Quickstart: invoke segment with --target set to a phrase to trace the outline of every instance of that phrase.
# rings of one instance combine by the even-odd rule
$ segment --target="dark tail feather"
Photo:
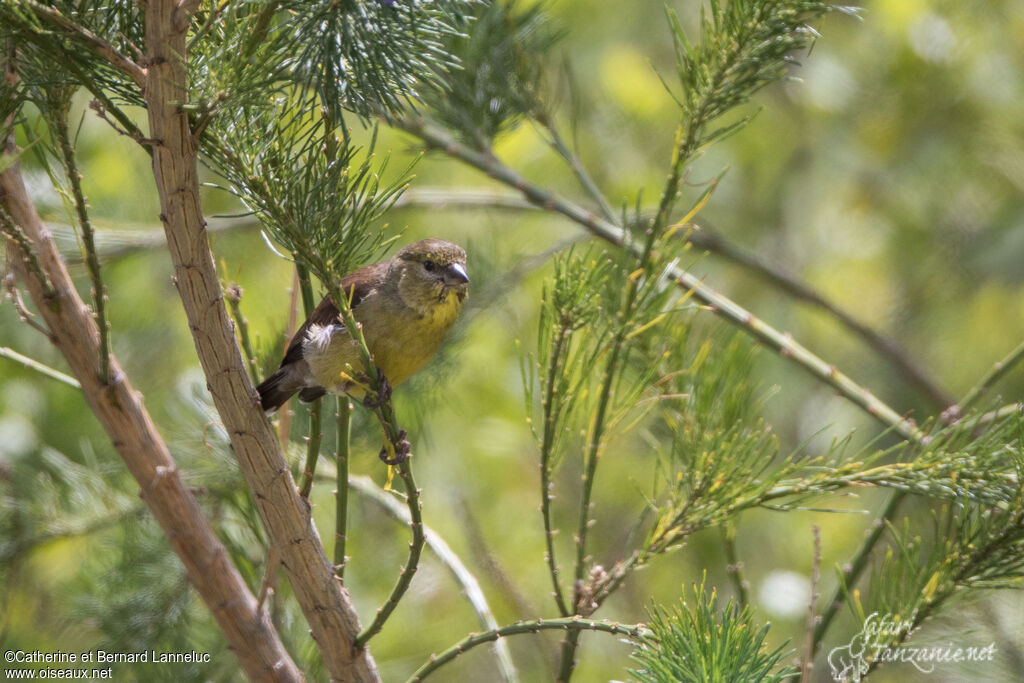
[[[260,384],[257,388],[263,410],[268,413],[274,412],[290,399],[301,387],[294,384],[288,377],[290,373],[288,367],[282,367]]]
[[[327,391],[324,387],[308,387],[303,389],[299,393],[299,400],[303,403],[310,403],[326,395]]]

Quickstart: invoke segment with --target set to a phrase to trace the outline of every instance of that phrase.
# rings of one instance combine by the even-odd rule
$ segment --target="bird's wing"
[[[339,320],[340,311],[330,296],[325,296],[292,338],[281,366],[302,360],[302,348],[309,329],[313,325],[325,326],[333,324],[344,325]],[[343,278],[341,285],[342,292],[349,296],[351,309],[355,309],[367,295],[379,286],[387,272],[389,265],[386,261],[367,266]]]

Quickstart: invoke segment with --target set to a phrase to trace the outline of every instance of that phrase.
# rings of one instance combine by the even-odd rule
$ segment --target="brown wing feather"
[[[340,311],[330,296],[325,296],[295,334],[290,342],[281,367],[302,360],[302,343],[306,338],[309,327],[313,325],[323,326],[339,322]],[[350,308],[355,309],[367,295],[383,281],[389,267],[388,261],[367,266],[343,278],[341,285],[342,291],[350,297]]]

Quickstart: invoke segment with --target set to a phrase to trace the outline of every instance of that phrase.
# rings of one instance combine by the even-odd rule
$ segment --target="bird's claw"
[[[398,436],[398,440],[395,445],[396,449],[393,455],[391,455],[386,443],[380,450],[379,457],[385,464],[393,466],[401,463],[405,461],[411,452],[411,445],[407,438],[407,434],[405,430],[400,430]]]

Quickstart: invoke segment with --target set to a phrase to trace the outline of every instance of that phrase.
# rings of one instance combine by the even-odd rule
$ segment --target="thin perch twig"
[[[426,544],[449,570],[462,587],[482,626],[489,630],[497,630],[499,626],[479,584],[475,577],[439,534],[428,526],[424,524],[424,533]],[[357,491],[382,507],[394,518],[408,524],[410,520],[408,511],[395,497],[375,484],[368,476],[349,477],[349,485]],[[495,639],[494,646],[498,666],[505,681],[511,683],[519,679],[507,645],[502,639]]]
[[[85,252],[85,262],[93,288],[93,298],[96,318],[100,336],[100,352],[101,356],[100,381],[104,384],[109,382],[110,328],[106,312],[106,288],[103,282],[100,264],[97,254],[93,228],[88,212],[88,204],[81,185],[81,175],[78,170],[67,118],[70,101],[69,97],[62,102],[61,111],[54,112],[51,120],[61,153],[66,176],[70,184]]]
[[[806,626],[805,650],[801,668],[800,683],[810,683],[815,649],[813,636],[816,620],[815,610],[817,600],[819,596],[818,591],[820,576],[821,552],[821,540],[820,529],[818,525],[813,525],[812,530],[814,541],[814,550],[811,581],[811,589]]]
[[[1013,369],[1024,357],[1024,342],[1022,342],[1005,357],[994,365],[979,381],[976,385],[971,388],[955,408],[957,418],[967,413],[969,409],[989,391],[999,380]]]
[[[791,335],[778,331],[730,299],[704,284],[701,278],[677,267],[670,274],[680,287],[693,291],[693,296],[717,315],[743,330],[803,368],[813,376],[825,383],[880,422],[891,427],[904,438],[917,441],[925,436],[912,421],[903,417],[868,390],[794,340]],[[447,132],[440,129],[421,117],[406,117],[392,120],[394,126],[415,136],[426,144],[486,173],[498,181],[515,188],[529,201],[547,210],[564,215],[597,236],[617,246],[626,246],[626,235],[624,230],[569,201],[531,183],[492,155],[483,155],[460,143]]]
[[[70,376],[46,365],[36,360],[21,354],[8,347],[0,347],[0,357],[4,357],[19,363],[25,367],[36,371],[44,375],[68,385],[77,389],[81,389],[81,385],[77,380]]]
[[[644,625],[624,625],[612,622],[587,619],[577,616],[552,619],[541,619],[520,621],[501,628],[471,635],[439,654],[431,656],[430,660],[416,671],[407,683],[418,683],[442,666],[474,647],[507,636],[530,633],[537,633],[543,630],[562,630],[573,632],[586,630],[597,631],[639,639],[646,637],[649,632]]]

